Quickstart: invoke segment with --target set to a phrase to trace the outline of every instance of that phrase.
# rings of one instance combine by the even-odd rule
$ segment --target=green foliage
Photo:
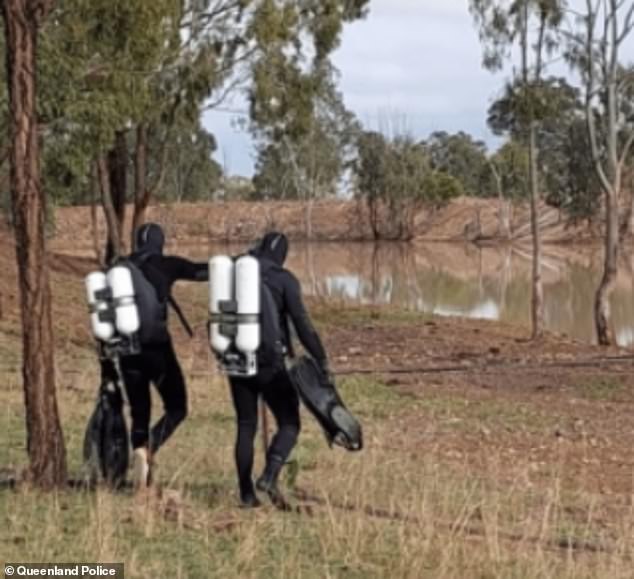
[[[526,124],[531,113],[539,121],[537,135],[543,195],[550,204],[565,209],[572,219],[588,218],[598,210],[599,202],[598,185],[589,154],[589,150],[583,106],[579,99],[578,91],[561,78],[543,79],[538,87],[530,87],[530,96],[533,100],[532,113],[528,111],[527,94],[522,87],[522,83],[508,84],[502,97],[493,103],[489,110],[488,123],[493,132],[498,135],[507,135],[516,142],[524,138]],[[513,157],[520,158],[519,150],[503,162],[498,162],[501,168],[506,167],[504,195],[515,199],[526,196],[525,186],[519,184],[526,179],[513,167],[527,166],[528,160],[524,158],[515,164]]]
[[[463,132],[452,134],[441,131],[433,133],[425,143],[430,156],[430,161],[433,168],[452,177],[463,194],[480,197],[489,196],[491,192],[487,176],[489,171],[487,160],[486,146],[483,142],[474,140],[471,136]]]
[[[451,199],[464,193],[464,186],[457,178],[442,170],[435,169],[432,163],[430,151],[424,143],[416,143],[410,138],[401,136],[390,140],[381,134],[374,132],[365,132],[360,136],[358,144],[358,158],[354,166],[357,183],[357,195],[365,200],[369,210],[372,229],[376,238],[399,239],[410,239],[413,235],[414,219],[416,211],[424,206],[439,208]]]
[[[566,4],[564,0],[513,0],[509,1],[501,0],[469,0],[469,8],[477,27],[484,52],[483,57],[483,64],[485,68],[494,71],[502,69],[504,63],[510,56],[514,43],[522,43],[522,35],[528,30],[528,22],[525,22],[525,17],[537,19],[540,23],[544,22],[544,47],[547,53],[552,53],[556,48],[558,41],[558,28],[565,15]]]
[[[338,46],[343,24],[364,16],[368,0],[302,0],[282,2],[264,0],[255,7],[253,21],[247,36],[257,47],[256,56],[251,66],[252,82],[249,91],[251,123],[251,131],[259,146],[258,161],[254,183],[258,194],[264,197],[312,198],[335,192],[347,162],[357,128],[351,113],[345,109],[341,96],[336,89],[335,71],[328,61],[328,56]]]
[[[443,171],[432,171],[423,179],[423,189],[425,193],[425,201],[436,207],[440,207],[446,205],[450,200],[465,194],[463,183],[455,177]]]
[[[502,97],[492,104],[488,112],[488,124],[494,134],[499,135],[509,134],[515,138],[523,138],[527,126],[531,119],[538,121],[542,125],[556,121],[569,120],[581,111],[578,91],[567,83],[563,78],[551,77],[525,86],[523,82],[517,81],[506,85]],[[545,130],[540,125],[540,131]]]
[[[514,201],[526,199],[529,195],[527,179],[529,159],[527,147],[515,140],[509,140],[491,157],[490,162],[499,175],[502,192],[504,198]]]
[[[160,0],[150,3],[121,0],[61,0],[48,21],[42,35],[40,66],[39,107],[41,119],[51,130],[51,138],[61,133],[62,138],[79,141],[88,152],[94,154],[109,147],[113,140],[115,132],[141,119],[147,111],[155,107],[153,82],[163,63],[174,57],[179,45],[179,2],[175,0]]]
[[[290,143],[294,154],[282,153],[283,159],[301,165],[303,191],[309,181],[313,190],[332,192],[341,173],[343,163],[331,150],[343,151],[342,137],[331,133],[334,123],[352,122],[334,88],[334,77],[326,59],[338,45],[344,23],[363,16],[369,0],[297,0],[280,2],[270,0],[159,0],[155,2],[129,2],[125,0],[59,0],[41,33],[39,67],[39,109],[43,132],[43,183],[56,204],[85,203],[91,196],[93,160],[111,149],[116,132],[126,131],[130,154],[134,159],[135,127],[142,122],[147,128],[149,141],[146,180],[149,188],[156,183],[167,153],[160,195],[162,199],[204,199],[219,186],[221,170],[211,156],[216,148],[215,140],[200,127],[201,104],[211,98],[210,106],[222,101],[224,93],[242,85],[249,89],[253,127],[265,152],[269,143],[280,151]],[[263,181],[270,181],[269,155],[263,154]],[[313,148],[323,153],[314,159]]]
[[[212,157],[217,147],[215,137],[201,126],[191,127],[178,127],[171,133],[167,147],[165,175],[163,185],[156,195],[157,199],[163,201],[207,201],[211,199],[220,186],[222,175],[222,168]],[[158,141],[157,135],[149,135],[149,145],[150,151],[161,148],[162,143]],[[155,166],[150,166],[150,178],[161,169]],[[150,157],[156,159],[161,154],[156,150]]]
[[[291,134],[279,133],[278,138],[264,139],[259,150],[255,176],[253,180],[257,198],[270,198],[310,199],[336,194],[339,182],[353,155],[356,136],[360,129],[353,115],[345,107],[340,94],[335,87],[334,71],[330,68],[328,78],[324,73],[321,87],[312,104],[311,116],[306,119],[306,130]]]

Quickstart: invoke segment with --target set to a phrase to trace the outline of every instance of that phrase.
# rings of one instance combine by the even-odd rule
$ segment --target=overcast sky
[[[420,139],[437,130],[456,131],[463,130],[495,147],[497,141],[486,128],[486,112],[490,104],[500,93],[509,72],[493,74],[482,69],[481,47],[468,7],[468,0],[371,0],[368,18],[345,26],[341,46],[333,56],[334,63],[341,73],[340,84],[346,104],[367,128],[384,129],[387,122],[407,130]],[[230,174],[252,175],[255,152],[249,135],[233,127],[236,116],[220,110],[205,114],[204,123],[216,136],[219,144],[218,159]],[[228,108],[245,109],[244,101],[238,96],[226,104]]]

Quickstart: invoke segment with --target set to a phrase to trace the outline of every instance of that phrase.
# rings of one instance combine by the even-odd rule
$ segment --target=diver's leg
[[[155,373],[153,379],[164,406],[164,414],[152,429],[150,441],[151,454],[156,453],[159,449],[169,438],[187,415],[187,395],[184,377],[171,343],[170,342],[164,346],[152,352]]]
[[[254,441],[256,434],[258,417],[257,413],[258,397],[258,391],[254,379],[230,378],[231,393],[237,419],[237,433],[235,447],[235,459],[239,482],[240,498],[244,507],[259,506],[252,479],[252,474],[254,458]]]
[[[147,358],[142,355],[121,358],[122,377],[130,406],[131,424],[131,442],[133,450],[133,477],[135,486],[140,490],[146,487],[149,482],[149,427],[151,415],[151,405],[149,367]]]
[[[277,422],[277,431],[268,449],[264,472],[257,482],[258,489],[267,492],[272,501],[279,506],[286,507],[287,505],[277,487],[277,482],[282,468],[292,451],[297,441],[300,430],[299,399],[286,371],[278,373],[262,387],[263,397],[271,410]]]

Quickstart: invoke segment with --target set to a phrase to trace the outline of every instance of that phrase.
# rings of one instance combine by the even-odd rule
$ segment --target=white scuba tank
[[[109,270],[107,276],[108,284],[111,288],[115,311],[115,322],[118,333],[128,336],[135,334],[140,328],[140,322],[138,310],[134,298],[135,294],[130,270],[124,266],[116,266]]]
[[[114,324],[110,321],[103,321],[99,319],[99,313],[108,311],[109,307],[107,301],[98,298],[96,294],[108,287],[106,275],[102,271],[97,271],[89,274],[85,279],[85,284],[87,292],[87,299],[90,310],[90,317],[92,333],[98,340],[107,341],[111,339],[115,332]]]
[[[258,260],[252,256],[246,254],[237,260],[235,266],[235,275],[237,310],[239,315],[248,315],[253,316],[253,320],[245,323],[239,323],[235,342],[237,349],[245,354],[255,354],[260,344],[260,326],[259,322],[260,306],[260,269]]]
[[[212,257],[209,261],[209,311],[211,315],[220,313],[220,302],[233,299],[234,285],[234,264],[232,259],[227,256],[221,255]],[[220,324],[213,322],[210,326],[210,344],[213,350],[219,354],[223,354],[229,347],[231,343],[231,338],[220,333]]]

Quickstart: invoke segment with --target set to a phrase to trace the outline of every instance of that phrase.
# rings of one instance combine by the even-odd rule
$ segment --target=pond
[[[330,298],[352,303],[383,304],[446,316],[459,316],[499,320],[528,327],[530,323],[531,275],[530,247],[479,248],[472,245],[434,243],[417,245],[356,243],[292,243],[287,265],[299,278],[306,294]],[[588,342],[594,341],[594,328],[592,315],[594,294],[601,272],[601,248],[577,248],[545,247],[543,266],[546,328],[551,331]],[[626,346],[634,344],[634,312],[632,262],[629,253],[621,259],[618,278],[611,305],[613,322],[619,344]],[[244,246],[211,246],[208,253],[225,252],[238,253]],[[184,254],[203,259],[207,253],[189,246],[180,248]]]

